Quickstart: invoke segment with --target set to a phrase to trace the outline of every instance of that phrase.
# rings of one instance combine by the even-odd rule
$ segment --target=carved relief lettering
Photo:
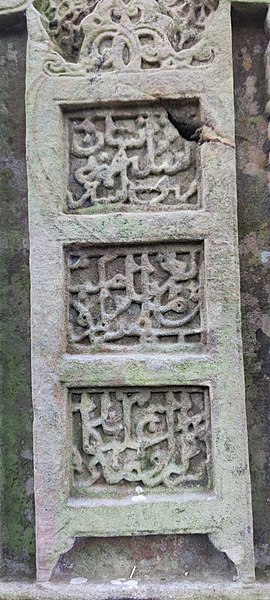
[[[112,110],[94,110],[81,113],[77,118],[68,118],[70,155],[70,172],[67,196],[67,210],[92,211],[123,210],[196,208],[198,204],[196,142],[184,139],[170,121],[166,109],[157,106]]]
[[[86,351],[99,349],[106,345],[111,348],[121,345],[130,346],[142,345],[148,349],[161,343],[184,343],[201,341],[201,316],[202,294],[201,275],[202,247],[200,243],[150,245],[141,248],[136,246],[110,249],[75,248],[67,252],[68,276],[68,285],[70,297],[69,323],[70,327],[70,349]]]
[[[98,484],[124,484],[125,482],[143,484],[148,487],[161,486],[176,487],[182,485],[209,485],[211,457],[210,444],[210,415],[208,389],[201,387],[161,388],[144,389],[97,389],[71,390],[71,396],[73,419],[73,440],[74,444],[73,465],[75,482],[84,482],[89,485]]]

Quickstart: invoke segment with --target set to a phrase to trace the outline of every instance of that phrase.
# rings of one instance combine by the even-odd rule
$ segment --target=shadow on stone
[[[224,553],[217,551],[211,543],[206,535],[181,535],[151,536],[108,538],[77,538],[69,551],[61,556],[52,576],[52,581],[59,582],[69,582],[72,577],[84,577],[92,582],[109,583],[113,580],[116,585],[133,580],[144,583],[155,583],[185,581],[205,581],[209,582],[230,581],[235,580],[236,572],[233,564]]]

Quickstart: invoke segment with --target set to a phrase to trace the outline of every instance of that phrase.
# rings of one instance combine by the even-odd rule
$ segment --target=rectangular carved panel
[[[201,387],[179,387],[175,388],[157,388],[75,389],[70,391],[73,417],[73,437],[74,449],[73,462],[75,482],[89,485],[100,484],[142,484],[148,487],[163,486],[172,488],[195,485],[208,486],[210,481],[211,456],[210,443],[210,418],[209,395],[207,388]]]
[[[69,321],[70,330],[69,341],[69,349],[77,352],[102,349],[106,347],[119,349],[119,345],[149,349],[158,347],[162,344],[172,344],[174,349],[177,344],[188,345],[201,341],[201,310],[203,302],[203,293],[201,279],[203,251],[201,243],[189,243],[173,244],[153,244],[145,246],[121,246],[113,248],[78,247],[67,250],[68,284],[70,298]]]
[[[185,121],[184,129],[196,128],[196,108],[192,103],[184,108],[174,108],[171,116],[164,107],[156,105],[111,109],[94,109],[81,112],[67,119],[69,134],[69,179],[66,204],[67,211],[79,210],[83,212],[102,212],[122,210],[158,210],[194,208],[198,207],[197,156],[196,142],[184,138],[177,127],[177,117],[180,122]]]

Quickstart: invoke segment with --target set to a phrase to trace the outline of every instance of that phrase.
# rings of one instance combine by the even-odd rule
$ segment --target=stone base
[[[220,600],[270,600],[270,583],[257,583],[250,585],[245,585],[236,583],[222,584],[177,584],[151,584],[145,585],[125,583],[119,584],[93,584],[89,583],[81,585],[72,584],[68,585],[42,584],[30,584],[12,583],[0,583],[0,600],[7,600],[126,600]]]

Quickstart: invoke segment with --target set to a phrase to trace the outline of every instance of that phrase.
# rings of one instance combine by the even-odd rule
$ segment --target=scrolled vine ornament
[[[183,66],[208,65],[214,58],[214,50],[204,39],[214,17],[219,1],[214,0],[83,0],[37,0],[35,6],[41,13],[43,25],[52,40],[55,52],[59,53],[67,66],[59,70],[59,66],[53,67],[57,60],[50,61],[46,71],[55,74],[78,74],[97,73],[101,71],[127,71],[132,72],[148,69],[174,69]],[[72,69],[70,63],[80,66]]]

